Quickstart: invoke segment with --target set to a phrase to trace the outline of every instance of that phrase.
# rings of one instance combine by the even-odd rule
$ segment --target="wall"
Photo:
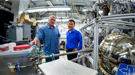
[[[16,0],[18,1],[13,1],[12,4],[11,12],[14,13],[14,22],[16,22],[16,19],[19,18],[20,18],[20,16],[23,12],[25,10],[28,8],[28,2],[25,0]]]

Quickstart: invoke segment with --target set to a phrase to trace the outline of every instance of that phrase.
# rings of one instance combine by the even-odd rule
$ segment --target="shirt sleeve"
[[[77,49],[77,50],[81,50],[82,48],[82,36],[80,32],[78,32],[78,39],[79,43],[80,43],[78,48]]]
[[[40,28],[37,33],[36,36],[40,41],[43,37],[44,33],[42,29]]]
[[[61,36],[59,32],[59,28],[58,30],[58,37],[60,37]]]

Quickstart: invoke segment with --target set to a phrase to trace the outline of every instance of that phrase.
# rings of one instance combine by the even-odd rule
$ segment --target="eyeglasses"
[[[57,20],[51,19],[51,21],[55,21]]]
[[[73,24],[67,24],[70,25],[75,25]]]

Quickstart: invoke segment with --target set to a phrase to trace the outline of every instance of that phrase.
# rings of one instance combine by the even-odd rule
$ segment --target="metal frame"
[[[75,62],[76,61],[82,58],[89,56],[89,54],[90,54],[92,53],[89,53],[85,54],[77,58],[72,59],[71,61]]]
[[[10,50],[6,51],[0,53],[0,58],[5,58],[14,57],[18,57],[23,56],[31,52],[33,51],[31,50],[35,49],[31,47],[31,48],[23,50],[10,52]]]
[[[83,50],[71,52],[58,54],[54,54],[53,56],[55,57],[64,55],[68,55],[77,53],[86,52],[92,52],[94,50],[90,49],[88,50]],[[49,56],[41,56],[43,57],[39,57],[42,58],[49,58]]]
[[[85,28],[89,27],[94,26],[94,50],[93,65],[93,69],[97,70],[98,66],[98,39],[99,35],[98,30],[99,27],[112,27],[124,29],[123,28],[129,29],[135,29],[135,28],[131,26],[135,26],[135,23],[131,22],[121,21],[116,20],[119,19],[130,19],[135,18],[135,14],[133,13],[129,13],[131,14],[123,14],[115,15],[107,16],[103,16],[99,18],[97,18],[93,20],[89,23],[80,29],[83,33],[85,31],[82,31],[86,29]],[[108,23],[108,25],[101,25],[101,23]],[[132,30],[132,34],[133,33],[135,32]],[[133,35],[135,34],[131,35],[133,37],[135,36]]]

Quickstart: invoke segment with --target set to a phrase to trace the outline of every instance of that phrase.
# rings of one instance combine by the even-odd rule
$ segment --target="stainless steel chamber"
[[[131,65],[135,65],[135,39],[133,38],[132,38],[126,34],[124,33],[116,33],[112,34],[108,35],[110,36],[105,37],[105,39],[101,42],[99,50],[99,58],[98,63],[99,61],[99,67],[102,71],[103,72],[105,73],[103,74],[108,74],[108,73],[112,74],[114,69],[116,68],[118,69],[120,63],[123,63]]]

